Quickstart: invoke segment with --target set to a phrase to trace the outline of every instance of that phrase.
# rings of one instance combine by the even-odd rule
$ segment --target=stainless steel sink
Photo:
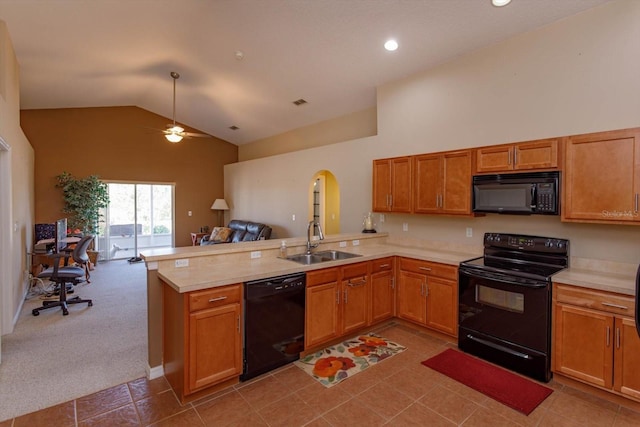
[[[292,255],[285,258],[288,260],[293,261],[302,264],[306,265],[310,265],[325,262],[338,260],[342,260],[360,256],[362,255],[333,250],[328,250],[309,254],[302,254]]]
[[[361,256],[362,255],[345,252],[334,250],[326,250],[328,251],[317,252],[313,255],[321,256],[323,258],[328,258],[328,260],[342,260]]]

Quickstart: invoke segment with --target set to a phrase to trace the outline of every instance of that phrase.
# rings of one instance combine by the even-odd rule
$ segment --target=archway
[[[314,174],[309,186],[309,211],[308,220],[317,220],[321,226],[325,234],[340,234],[340,193],[338,181],[334,175],[328,170],[322,170]],[[314,229],[314,235],[318,234],[316,229]]]

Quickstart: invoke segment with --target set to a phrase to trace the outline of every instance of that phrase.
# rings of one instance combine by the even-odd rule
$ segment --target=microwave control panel
[[[554,183],[537,183],[536,186],[537,203],[536,210],[538,212],[556,212],[556,198],[555,196],[556,192]]]

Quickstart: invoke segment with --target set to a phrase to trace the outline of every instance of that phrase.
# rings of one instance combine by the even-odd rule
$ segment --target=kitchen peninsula
[[[278,257],[280,244],[279,240],[249,242],[231,245],[220,245],[200,247],[183,247],[170,249],[145,251],[141,254],[146,263],[147,271],[149,379],[168,374],[163,366],[163,325],[167,320],[163,315],[163,292],[169,292],[173,296],[189,295],[191,299],[181,306],[190,307],[184,316],[175,316],[178,321],[190,312],[192,317],[198,314],[192,311],[198,304],[197,298],[206,292],[214,293],[203,296],[210,300],[224,297],[226,302],[237,304],[238,310],[241,302],[241,283],[248,281],[294,273],[336,268],[385,258],[394,259],[405,258],[425,263],[447,273],[439,277],[437,281],[451,284],[451,289],[446,290],[439,297],[445,296],[444,305],[450,305],[445,321],[437,318],[432,327],[428,318],[414,317],[415,311],[424,309],[408,303],[404,314],[397,286],[393,315],[455,337],[455,327],[437,327],[450,321],[457,322],[457,277],[452,272],[457,272],[459,262],[482,255],[482,248],[444,243],[409,239],[393,239],[387,233],[353,234],[328,235],[317,251],[333,249],[360,255],[354,258],[304,265]],[[577,259],[572,261],[572,267],[557,274],[553,281],[566,285],[599,290],[629,296],[634,296],[633,266],[626,266],[604,262]],[[290,255],[306,251],[306,239],[302,238],[285,239]],[[397,281],[399,272],[397,268],[390,276]],[[194,381],[194,387],[197,392],[200,383]],[[421,299],[416,305],[424,305]],[[407,293],[406,299],[412,299]],[[188,395],[191,389],[186,387]]]

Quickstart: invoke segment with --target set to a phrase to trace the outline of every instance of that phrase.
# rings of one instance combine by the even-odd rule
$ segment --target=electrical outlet
[[[359,240],[353,240],[352,243],[353,246],[358,246],[360,244]]]
[[[340,242],[339,243],[339,247],[343,248],[347,247],[347,243],[346,241],[342,241]]]
[[[379,221],[380,223],[384,223],[385,221],[385,216],[384,214],[380,214],[379,217]]]
[[[176,260],[175,261],[175,267],[177,268],[184,267],[188,267],[189,265],[189,260],[187,259],[178,259]]]
[[[404,232],[408,231],[408,222],[407,224],[406,222],[402,224],[402,227],[403,231],[406,231]]]
[[[296,215],[294,214],[292,214],[292,221],[295,221],[296,219]]]
[[[473,236],[473,232],[472,227],[467,227],[466,230],[466,237],[471,237]]]
[[[251,259],[261,258],[261,251],[252,251],[251,254]]]

